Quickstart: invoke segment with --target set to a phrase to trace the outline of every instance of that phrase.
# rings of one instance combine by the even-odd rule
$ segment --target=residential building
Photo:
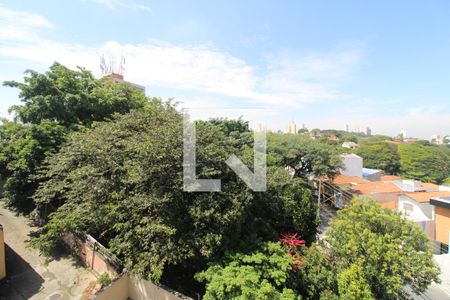
[[[330,135],[328,138],[328,140],[334,142],[338,142],[339,140],[339,138],[335,135]]]
[[[287,128],[285,132],[285,133],[292,134],[296,134],[297,132],[297,128],[296,124],[293,120],[288,123]]]
[[[434,144],[441,145],[445,145],[450,143],[450,137],[448,136],[443,136],[435,134],[430,137],[430,142]]]
[[[340,171],[340,175],[341,174],[345,176],[356,176],[362,178],[363,158],[355,154],[342,154],[341,157],[343,163],[343,167]]]
[[[399,137],[403,140],[407,138],[407,134],[406,130],[401,130],[399,134]]]
[[[364,178],[370,181],[380,181],[381,179],[382,174],[382,170],[368,168],[364,168],[362,169],[363,177]]]
[[[103,78],[107,80],[110,80],[114,82],[121,83],[126,83],[141,91],[145,93],[145,87],[141,85],[136,84],[131,82],[125,81],[124,78],[123,74],[113,73],[106,75]]]
[[[359,145],[353,142],[349,141],[348,142],[344,142],[342,145],[342,147],[350,149],[355,149],[359,147]]]
[[[363,168],[363,159],[355,154],[341,154],[343,167],[339,174],[330,182],[325,183],[323,192],[325,199],[330,199],[330,201],[335,207],[340,208],[351,204],[352,199],[359,196],[368,196],[378,201],[382,207],[401,212],[404,216],[417,224],[433,241],[433,251],[438,254],[448,252],[448,246],[450,242],[450,186],[439,185],[432,183],[423,183],[417,180],[405,179],[398,176],[388,175],[384,175],[381,170]]]
[[[6,277],[6,267],[5,254],[4,235],[3,228],[0,224],[0,280],[1,280]]]
[[[430,199],[430,204],[434,207],[435,217],[435,238],[437,242],[441,243],[440,247],[442,252],[449,252],[450,238],[450,196],[437,196],[439,197],[434,197]]]

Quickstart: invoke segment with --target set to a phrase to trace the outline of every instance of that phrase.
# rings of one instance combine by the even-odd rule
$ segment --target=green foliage
[[[336,271],[334,268],[333,261],[327,248],[314,243],[313,245],[305,250],[303,256],[304,256],[303,261],[304,266],[298,272],[298,278],[296,281],[296,289],[302,294],[305,299],[324,299],[322,298],[331,299],[337,297],[337,290]]]
[[[415,143],[413,144],[402,144],[398,146],[398,150],[401,161],[400,175],[406,178],[436,183],[440,184],[444,180],[450,175],[450,152],[448,148],[444,147]]]
[[[249,254],[239,253],[229,255],[220,263],[211,264],[207,270],[199,273],[195,276],[198,281],[206,282],[206,292],[203,298],[204,300],[222,299],[301,299],[293,290],[286,287],[289,277],[291,276],[293,259],[289,256],[284,248],[278,243],[274,242],[271,242],[260,245],[259,249]]]
[[[447,178],[443,181],[443,184],[446,185],[450,186],[450,177],[449,177]]]
[[[96,123],[91,130],[74,133],[60,151],[48,161],[48,170],[41,176],[44,181],[33,198],[43,219],[51,212],[49,221],[43,228],[42,235],[34,240],[34,246],[46,251],[60,241],[62,234],[69,231],[85,231],[103,242],[135,273],[156,281],[165,277],[164,271],[174,266],[185,269],[185,274],[199,272],[207,262],[222,258],[224,251],[238,251],[253,235],[269,241],[277,239],[280,232],[291,231],[304,231],[306,236],[313,240],[317,223],[310,190],[292,180],[284,168],[273,166],[268,168],[268,191],[264,193],[251,191],[247,186],[224,162],[233,152],[249,166],[253,164],[252,147],[240,139],[241,135],[226,135],[221,127],[208,122],[197,122],[197,178],[221,178],[223,191],[215,193],[189,193],[183,191],[182,147],[182,116],[170,104],[154,101],[146,109],[116,116],[112,122]]]
[[[400,168],[400,158],[397,152],[395,145],[390,146],[387,142],[368,142],[366,143],[362,143],[355,153],[363,158],[365,167],[379,169],[383,170],[387,173],[392,175],[397,174]]]
[[[236,132],[239,133],[250,132],[249,124],[248,121],[244,121],[240,116],[240,118],[235,120],[231,119],[223,118],[214,118],[209,120],[210,123],[217,126],[227,135],[229,135]]]
[[[5,81],[4,85],[21,89],[19,96],[24,105],[12,106],[9,111],[15,112],[18,119],[23,122],[37,124],[44,120],[55,121],[66,127],[77,125],[90,125],[94,121],[100,121],[108,118],[114,113],[125,113],[131,110],[144,107],[147,101],[144,93],[125,83],[115,83],[109,80],[96,80],[90,72],[80,68],[75,71],[55,62],[47,73],[41,74],[32,70],[27,70],[23,83],[12,81]]]
[[[5,182],[3,188],[4,189],[3,196],[5,197],[7,205],[21,212],[29,212],[35,207],[31,198],[39,182],[34,176],[39,172],[43,160],[58,150],[59,145],[64,141],[67,130],[63,127],[52,121],[44,121],[38,124],[26,125],[18,124],[4,120],[0,128],[0,175]]]
[[[351,300],[375,300],[370,289],[370,285],[365,278],[364,272],[361,266],[357,264],[351,264],[348,268],[339,273],[338,278],[338,287],[340,299]]]
[[[31,70],[27,71],[23,83],[12,81],[4,82],[5,86],[20,88],[19,96],[24,104],[12,107],[10,110],[16,113],[16,119],[26,124],[22,124],[4,121],[0,128],[0,175],[5,182],[3,195],[6,199],[9,206],[20,212],[27,213],[33,210],[34,204],[31,198],[39,183],[37,176],[45,159],[57,152],[71,130],[82,130],[84,126],[90,126],[92,122],[108,119],[115,113],[125,113],[134,108],[142,108],[149,102],[144,94],[127,84],[120,84],[107,80],[95,80],[89,71],[82,69],[75,71],[71,70],[55,62],[47,73],[41,74]]]
[[[339,212],[339,219],[332,222],[326,239],[329,244],[334,268],[340,273],[339,280],[339,293],[345,286],[352,295],[356,293],[370,297],[365,282],[369,284],[371,292],[376,299],[392,299],[404,296],[403,286],[409,285],[415,293],[423,292],[430,283],[438,280],[439,269],[433,259],[428,237],[418,226],[402,217],[399,213],[386,209],[382,209],[377,202],[367,199],[354,200],[353,206]],[[354,286],[359,284],[359,289]]]
[[[284,167],[288,167],[294,171],[294,177],[307,179],[309,175],[320,176],[326,175],[331,176],[336,174],[342,163],[335,148],[325,143],[321,143],[308,137],[302,135],[284,134],[278,134],[270,133],[267,135],[268,143],[268,163]]]
[[[110,278],[108,273],[102,273],[97,279],[97,283],[101,285],[103,287],[108,286],[111,282],[111,278]]]

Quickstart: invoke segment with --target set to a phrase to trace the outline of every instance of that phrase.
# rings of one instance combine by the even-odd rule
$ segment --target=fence
[[[65,243],[72,249],[75,251],[78,257],[84,265],[88,267],[97,275],[104,273],[106,273],[112,278],[116,278],[121,273],[122,263],[114,256],[102,245],[91,236],[86,234],[82,235],[75,235],[71,233],[67,233],[64,238]]]
[[[177,292],[143,279],[140,279],[127,272],[122,272],[123,266],[120,260],[112,254],[102,245],[91,236],[86,234],[80,235],[75,235],[71,233],[67,233],[64,237],[65,242],[76,254],[80,260],[85,266],[89,267],[94,274],[98,275],[106,273],[113,279],[112,283],[108,286],[101,289],[96,293],[90,297],[90,299],[101,300],[122,300],[131,299],[136,300],[155,299],[176,300],[189,298]]]

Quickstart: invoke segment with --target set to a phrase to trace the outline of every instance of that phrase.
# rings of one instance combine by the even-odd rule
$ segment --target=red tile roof
[[[405,193],[405,195],[414,200],[418,202],[423,203],[429,202],[430,199],[436,197],[446,197],[450,196],[450,192],[448,191],[438,191],[436,192],[419,192],[409,193]]]
[[[374,182],[370,182],[356,185],[352,187],[352,189],[361,194],[368,195],[379,193],[402,193],[403,191],[398,186],[394,184],[389,182],[380,181],[376,181]]]
[[[425,182],[427,183],[421,183],[421,186],[426,189],[434,189],[438,190],[439,188],[440,187],[436,184],[432,183]]]
[[[390,175],[384,175],[386,176],[381,176],[381,181],[390,181],[401,180],[402,178],[398,176]]]
[[[338,185],[355,184],[359,184],[368,183],[369,181],[360,177],[354,176],[347,176],[340,174],[334,178],[333,183],[333,184]]]

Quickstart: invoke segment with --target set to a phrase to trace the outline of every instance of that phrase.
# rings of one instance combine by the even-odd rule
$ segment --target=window
[[[410,216],[410,215],[413,211],[414,206],[411,204],[407,203],[403,203],[403,209],[406,216]]]

